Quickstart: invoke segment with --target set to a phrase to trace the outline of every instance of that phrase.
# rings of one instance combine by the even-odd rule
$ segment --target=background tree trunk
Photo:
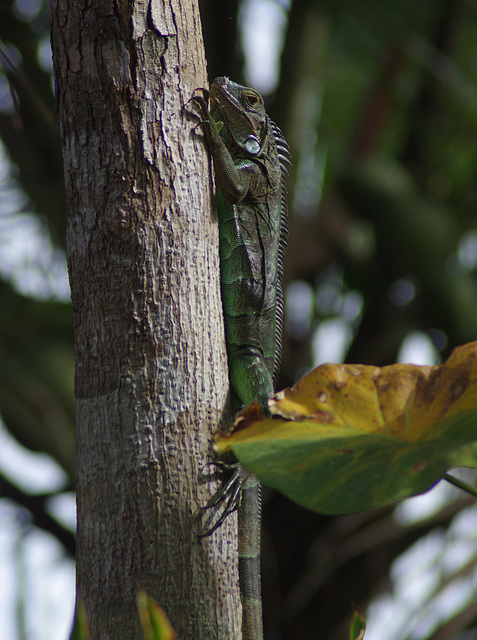
[[[237,638],[241,624],[235,548],[236,521],[231,518],[217,535],[199,541],[200,521],[196,508],[205,502],[213,487],[198,484],[197,476],[210,451],[210,435],[221,420],[228,385],[219,287],[218,242],[208,177],[209,164],[205,147],[191,130],[197,121],[183,108],[196,87],[207,85],[198,7],[196,0],[172,0],[168,2],[51,0],[52,38],[59,118],[63,148],[68,213],[67,230],[68,254],[75,323],[76,365],[75,383],[78,451],[78,493],[77,598],[84,600],[92,638],[141,638],[135,600],[137,589],[144,588],[163,606],[182,640]]]

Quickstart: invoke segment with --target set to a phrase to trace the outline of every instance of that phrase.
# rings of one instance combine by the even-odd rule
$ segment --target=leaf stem
[[[471,495],[477,498],[477,488],[472,486],[453,476],[445,472],[443,478],[451,484],[461,489]]]

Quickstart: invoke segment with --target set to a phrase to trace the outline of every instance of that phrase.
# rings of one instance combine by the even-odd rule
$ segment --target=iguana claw
[[[244,477],[244,467],[239,463],[228,464],[221,461],[211,461],[206,466],[212,465],[222,470],[223,473],[231,472],[230,477],[223,482],[216,492],[200,510],[205,510],[215,507],[225,501],[225,506],[215,524],[197,537],[201,538],[209,536],[217,529],[218,529],[229,515],[239,508],[242,488],[248,476],[248,471]]]

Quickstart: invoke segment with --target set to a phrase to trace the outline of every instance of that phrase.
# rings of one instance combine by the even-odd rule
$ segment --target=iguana
[[[217,186],[217,207],[219,224],[221,287],[233,411],[237,411],[254,400],[259,402],[264,412],[269,413],[267,401],[273,393],[280,364],[283,312],[282,273],[287,237],[287,215],[286,182],[290,160],[289,147],[277,125],[266,114],[263,98],[256,90],[236,84],[225,77],[218,77],[211,84],[210,93],[203,89],[192,98],[200,106],[202,121],[214,167]],[[260,562],[261,488],[258,479],[237,464],[234,472],[208,506],[214,505],[226,497],[227,505],[213,528],[207,534],[215,530],[232,510],[239,508],[238,540],[240,584],[243,609],[242,635],[244,640],[259,640],[263,638],[261,604]]]

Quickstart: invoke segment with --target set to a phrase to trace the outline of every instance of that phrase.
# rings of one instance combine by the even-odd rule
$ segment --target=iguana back
[[[280,366],[283,317],[283,299],[282,286],[283,262],[287,240],[287,212],[286,183],[289,149],[281,131],[266,114],[261,96],[252,90],[236,84],[225,78],[218,78],[211,84],[211,96],[218,104],[214,119],[224,123],[219,132],[238,173],[247,180],[247,189],[238,203],[232,201],[238,198],[224,182],[232,179],[232,174],[226,167],[215,164],[218,185],[217,204],[219,220],[221,279],[222,296],[231,385],[237,397],[234,402],[236,410],[256,399],[266,408],[266,401],[273,393]],[[256,103],[248,105],[251,96]]]

